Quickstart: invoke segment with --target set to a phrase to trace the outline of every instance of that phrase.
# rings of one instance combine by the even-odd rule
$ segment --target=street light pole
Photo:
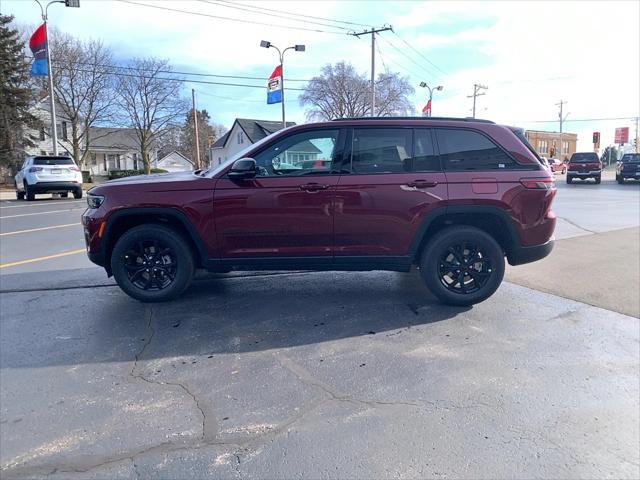
[[[433,89],[426,84],[425,82],[421,82],[419,85],[420,87],[427,88],[429,92],[429,106],[428,117],[432,117],[432,97]],[[438,91],[442,91],[444,86],[440,85],[434,88],[434,89]]]
[[[41,15],[44,22],[46,42],[46,53],[48,68],[48,78],[50,103],[51,125],[51,135],[53,146],[53,155],[57,157],[58,153],[57,128],[56,119],[55,104],[52,73],[52,66],[50,54],[50,40],[48,32],[48,10],[49,6],[55,3],[63,3],[67,6],[72,7],[79,7],[79,0],[51,0],[43,9],[43,7],[39,0],[35,0],[41,10]]]
[[[288,47],[281,51],[279,48],[267,41],[262,40],[260,46],[266,48],[274,48],[278,53],[280,62],[281,72],[281,78],[280,82],[281,92],[282,125],[282,128],[286,128],[285,111],[285,103],[284,80],[284,53],[287,51],[292,49],[296,51],[304,52],[306,49],[305,45],[296,45]]]

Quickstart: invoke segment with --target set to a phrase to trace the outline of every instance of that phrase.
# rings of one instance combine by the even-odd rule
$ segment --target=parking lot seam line
[[[0,233],[0,237],[4,236],[20,234],[47,230],[72,226],[77,226],[82,224],[80,223],[73,223],[69,224],[65,224],[52,226],[35,228],[31,229],[17,231],[2,233]]]
[[[88,289],[108,287],[115,287],[119,286],[115,283],[111,284],[86,285],[80,286],[56,287],[41,288],[25,289],[10,289],[0,290],[0,294],[17,293],[49,292],[52,291],[61,291],[79,289]]]
[[[59,253],[47,256],[39,257],[1,264],[0,265],[0,269],[26,264],[57,258],[86,252],[85,248],[74,250]]]
[[[573,226],[582,230],[593,234],[596,234],[601,233],[583,227],[572,221],[564,217],[556,217],[558,218],[564,221],[565,221]]]
[[[16,218],[19,217],[30,216],[46,214],[59,213],[69,212],[80,209],[81,208],[71,208],[73,209],[58,210],[54,211],[38,212],[22,214],[10,215],[4,216],[0,216],[0,219]]]
[[[64,205],[71,204],[81,204],[86,202],[83,200],[74,201],[64,200],[52,202],[36,203],[26,203],[18,205],[14,205],[12,204],[8,205],[4,205],[0,204],[0,210],[4,209],[13,208],[36,207],[48,205],[62,205],[64,201]]]

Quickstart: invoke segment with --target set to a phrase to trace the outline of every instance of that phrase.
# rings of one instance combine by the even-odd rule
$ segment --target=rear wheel
[[[566,174],[566,170],[567,171],[566,167],[563,167],[563,168],[561,172],[562,174]]]
[[[35,194],[31,191],[30,190],[28,185],[26,181],[23,183],[26,199],[27,201],[31,201],[35,200]]]
[[[83,192],[81,188],[74,190],[74,198],[77,199],[81,199],[83,195]]]
[[[16,184],[16,196],[17,200],[23,200],[25,197],[25,192],[23,191],[19,191]]]
[[[624,183],[624,179],[621,175],[617,175],[616,178],[616,180],[618,184],[622,184]]]
[[[598,184],[602,183],[601,182],[601,176],[598,176],[593,179],[595,179],[595,183]]]
[[[63,192],[59,194],[61,195],[60,196],[63,198],[67,198],[68,196],[68,192]]]
[[[489,234],[475,227],[463,226],[454,226],[438,232],[429,242],[424,249],[420,263],[420,272],[427,286],[434,295],[445,304],[463,306],[478,303],[486,299],[494,293],[502,282],[505,266],[504,254],[500,246]]]
[[[144,302],[158,302],[170,300],[179,296],[189,285],[193,276],[195,267],[191,249],[181,235],[167,227],[151,224],[135,227],[125,233],[117,242],[113,250],[111,258],[111,267],[115,278],[121,289],[131,297]]]

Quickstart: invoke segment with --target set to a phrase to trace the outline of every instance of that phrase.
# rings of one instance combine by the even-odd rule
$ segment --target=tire
[[[31,193],[28,185],[26,181],[25,181],[23,185],[24,185],[24,189],[25,195],[27,201],[34,201],[35,199],[35,195],[32,191]]]
[[[567,169],[566,168],[566,167],[562,169],[561,174],[566,174]]]
[[[601,176],[597,176],[599,177],[594,177],[595,182],[596,184],[600,184],[601,182]]]
[[[25,197],[25,192],[23,191],[19,191],[16,185],[16,196],[17,200],[23,200]]]
[[[83,192],[81,188],[77,189],[76,189],[73,194],[75,199],[81,199],[83,196]]]
[[[573,180],[573,178],[568,176],[567,175],[566,182],[567,184],[571,184]]]
[[[624,179],[621,175],[617,175],[616,178],[617,183],[620,184],[624,184]]]
[[[59,194],[61,195],[60,196],[63,198],[68,198],[69,193],[67,192],[63,192]]]
[[[160,302],[174,299],[184,292],[191,282],[195,268],[193,255],[190,247],[180,234],[169,228],[160,225],[146,224],[131,229],[124,233],[116,243],[111,255],[111,268],[116,281],[122,290],[131,297],[143,302]],[[141,262],[152,261],[147,267]],[[153,272],[157,264],[157,273]]]
[[[491,296],[500,285],[503,279],[505,268],[505,260],[503,250],[491,235],[477,228],[468,226],[453,226],[438,232],[428,243],[423,250],[420,262],[420,273],[430,291],[443,303],[450,305],[463,306],[471,305],[481,302]],[[456,279],[451,278],[452,269],[447,272],[447,266],[455,263],[462,266]],[[478,261],[467,264],[468,271],[464,272],[464,263],[458,260],[476,259]],[[479,277],[463,274],[474,271]],[[450,248],[457,252],[455,256],[451,252]],[[472,255],[473,249],[477,250],[476,254]],[[476,269],[480,263],[480,270]]]

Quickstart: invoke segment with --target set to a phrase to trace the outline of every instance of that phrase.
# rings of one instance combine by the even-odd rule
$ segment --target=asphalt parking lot
[[[31,203],[0,199],[0,471],[3,478],[512,478],[640,478],[640,184],[618,185],[607,176],[600,185],[566,184],[558,175],[556,250],[542,262],[508,269],[505,282],[492,298],[472,308],[449,308],[434,301],[415,273],[267,273],[200,276],[182,299],[168,304],[143,305],[125,296],[104,273],[86,259],[79,217],[86,203],[69,199],[42,199]]]

